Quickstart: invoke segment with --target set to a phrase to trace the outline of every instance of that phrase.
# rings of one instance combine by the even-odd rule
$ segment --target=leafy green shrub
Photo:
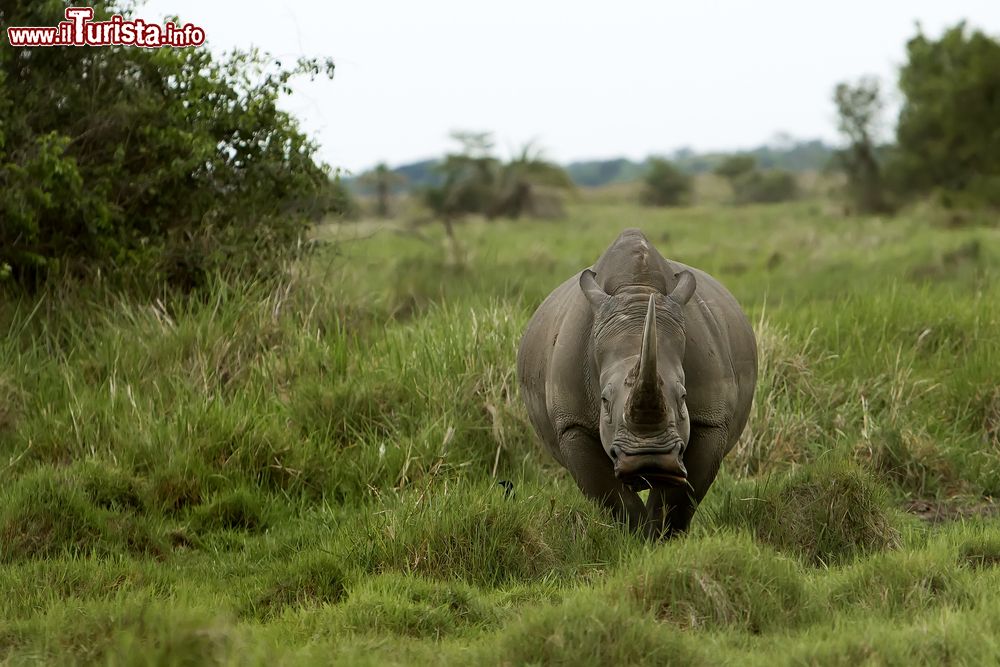
[[[184,287],[197,287],[215,270],[234,270],[257,275],[273,271],[302,234],[306,220],[336,203],[327,168],[315,163],[315,145],[302,134],[293,118],[276,105],[294,75],[332,75],[333,63],[304,59],[289,69],[257,52],[237,52],[217,61],[207,48],[149,49],[127,47],[23,49],[6,46],[0,50],[0,228],[0,270],[25,286],[35,284],[54,271],[116,273],[124,281],[155,272]],[[0,12],[4,25],[54,25],[63,19],[64,2],[15,0]],[[115,6],[107,0],[95,2],[95,21],[109,17]]]
[[[641,197],[643,203],[652,206],[678,206],[688,203],[693,185],[692,177],[679,169],[670,161],[660,158],[651,158],[648,163],[648,170],[644,179],[644,184]]]
[[[741,154],[726,156],[715,168],[713,173],[728,180],[736,179],[756,170],[757,168],[757,160],[753,155]]]
[[[798,193],[798,185],[795,175],[791,172],[779,169],[759,169],[756,158],[748,154],[736,154],[726,158],[714,168],[714,173],[728,181],[733,191],[733,202],[737,204],[764,203],[775,203],[795,199]]]
[[[775,203],[795,199],[798,195],[798,185],[794,174],[787,171],[775,169],[771,170],[756,170],[743,174],[732,181],[734,192],[734,201],[738,204],[761,203]]]
[[[968,30],[963,22],[945,31],[936,41],[920,32],[907,43],[907,61],[901,70],[899,83],[904,99],[897,127],[897,148],[889,165],[890,175],[897,187],[906,192],[921,194],[938,190],[944,193],[943,204],[958,208],[985,204],[1000,208],[1000,135],[997,131],[1000,114],[1000,41],[977,30]]]

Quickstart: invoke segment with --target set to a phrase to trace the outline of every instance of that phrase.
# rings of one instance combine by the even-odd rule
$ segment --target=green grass
[[[63,286],[32,300],[0,299],[0,591],[0,663],[307,664],[803,664],[989,663],[999,660],[1000,524],[988,499],[1000,493],[1000,242],[998,228],[941,228],[920,212],[889,220],[832,217],[821,203],[663,211],[593,200],[576,203],[566,221],[471,222],[460,227],[461,252],[447,247],[438,228],[411,230],[371,222],[318,229],[321,246],[282,284],[235,285],[220,278],[202,298],[140,302],[92,288]],[[744,304],[759,336],[762,375],[750,424],[685,537],[654,547],[628,534],[581,496],[567,475],[538,449],[517,394],[513,355],[530,313],[553,287],[590,262],[626,226],[641,226],[664,254],[716,274]],[[917,500],[956,520],[927,524],[903,510]]]

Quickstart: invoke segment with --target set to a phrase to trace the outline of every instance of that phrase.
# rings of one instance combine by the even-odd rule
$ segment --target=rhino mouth
[[[619,448],[615,453],[614,460],[615,476],[623,483],[635,490],[641,490],[654,487],[669,486],[689,486],[686,469],[681,458],[677,454],[675,449],[669,452],[657,451],[630,451]]]

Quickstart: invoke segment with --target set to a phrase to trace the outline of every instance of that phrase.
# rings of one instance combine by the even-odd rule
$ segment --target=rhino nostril
[[[612,460],[617,460],[619,456],[619,449],[615,444],[609,449],[609,454]]]

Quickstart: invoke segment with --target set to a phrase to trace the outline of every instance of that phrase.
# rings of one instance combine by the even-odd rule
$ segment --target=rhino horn
[[[693,295],[696,287],[696,281],[693,274],[686,270],[676,274],[678,281],[674,289],[669,296],[672,300],[682,306],[686,305]]]
[[[657,370],[657,341],[655,303],[654,295],[650,295],[643,332],[640,357],[636,371],[636,382],[629,397],[628,413],[629,421],[636,425],[656,426],[662,423],[666,415],[664,400],[659,386],[660,382]]]

